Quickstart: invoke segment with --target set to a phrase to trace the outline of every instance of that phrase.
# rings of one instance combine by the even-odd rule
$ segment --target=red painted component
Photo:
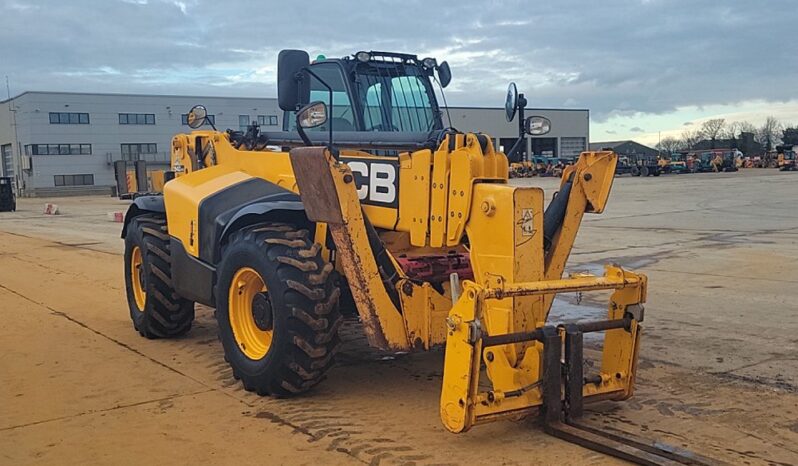
[[[414,257],[401,256],[397,257],[397,261],[408,278],[433,283],[439,283],[449,281],[449,277],[451,273],[458,273],[460,280],[464,279],[473,280],[473,273],[470,263],[470,257],[468,253],[451,253],[447,255],[414,256]]]

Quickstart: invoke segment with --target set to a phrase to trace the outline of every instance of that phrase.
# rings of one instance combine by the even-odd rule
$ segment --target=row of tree
[[[760,128],[747,121],[739,121],[727,122],[722,118],[708,120],[702,123],[700,127],[685,129],[679,138],[671,137],[666,137],[661,140],[656,147],[660,151],[670,153],[682,150],[692,150],[703,141],[708,141],[711,148],[715,148],[719,141],[727,141],[731,143],[731,147],[737,147],[744,138],[744,133],[751,134],[754,142],[758,144],[763,150],[770,151],[779,143],[788,144],[798,144],[798,125],[786,126],[770,115]]]

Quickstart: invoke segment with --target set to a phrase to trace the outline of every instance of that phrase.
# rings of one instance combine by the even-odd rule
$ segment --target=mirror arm
[[[518,160],[516,154],[521,150],[522,144],[526,142],[525,135],[526,135],[525,126],[525,108],[528,102],[525,98],[523,93],[518,94],[517,104],[517,108],[519,128],[519,137],[508,153],[506,154],[510,162],[517,162]]]
[[[308,67],[305,69],[310,75],[314,77],[328,90],[329,94],[329,132],[328,149],[332,152],[333,156],[337,159],[337,155],[338,151],[333,149],[333,129],[332,118],[334,109],[333,98],[333,91],[330,85]],[[298,122],[297,123],[297,127],[299,127]],[[311,144],[306,142],[309,146]]]
[[[308,137],[304,129],[300,124],[300,113],[297,111],[295,115],[295,122],[298,133],[303,142],[307,146],[312,146],[312,141]]]
[[[518,161],[516,157],[516,153],[520,151],[522,144],[526,141],[524,135],[523,137],[523,133],[516,141],[510,150],[506,155],[509,162],[513,163]]]

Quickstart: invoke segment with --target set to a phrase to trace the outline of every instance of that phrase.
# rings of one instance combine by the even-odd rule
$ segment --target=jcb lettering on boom
[[[398,207],[399,168],[398,161],[383,158],[375,160],[349,157],[341,157],[341,161],[346,162],[353,174],[359,199],[364,204],[389,207]]]

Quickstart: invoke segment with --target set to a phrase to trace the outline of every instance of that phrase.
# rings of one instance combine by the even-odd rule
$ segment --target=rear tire
[[[632,167],[630,171],[631,175],[634,176],[640,176],[641,173],[639,168],[637,167]]]
[[[648,167],[644,166],[640,169],[640,175],[644,177],[648,177],[650,175],[650,171]]]
[[[262,395],[289,396],[305,392],[320,382],[331,367],[339,345],[338,329],[343,321],[337,305],[340,291],[332,264],[324,262],[320,254],[321,247],[309,240],[309,231],[286,224],[269,222],[248,227],[232,234],[224,251],[218,271],[216,316],[219,326],[219,337],[224,348],[225,358],[232,367],[234,377],[241,380],[245,389]],[[249,283],[254,279],[256,293]]]
[[[125,239],[125,283],[130,315],[135,329],[143,336],[149,338],[159,338],[176,337],[186,333],[190,330],[194,317],[194,303],[179,296],[172,287],[171,270],[170,241],[165,216],[158,214],[148,214],[135,217],[129,225]]]

